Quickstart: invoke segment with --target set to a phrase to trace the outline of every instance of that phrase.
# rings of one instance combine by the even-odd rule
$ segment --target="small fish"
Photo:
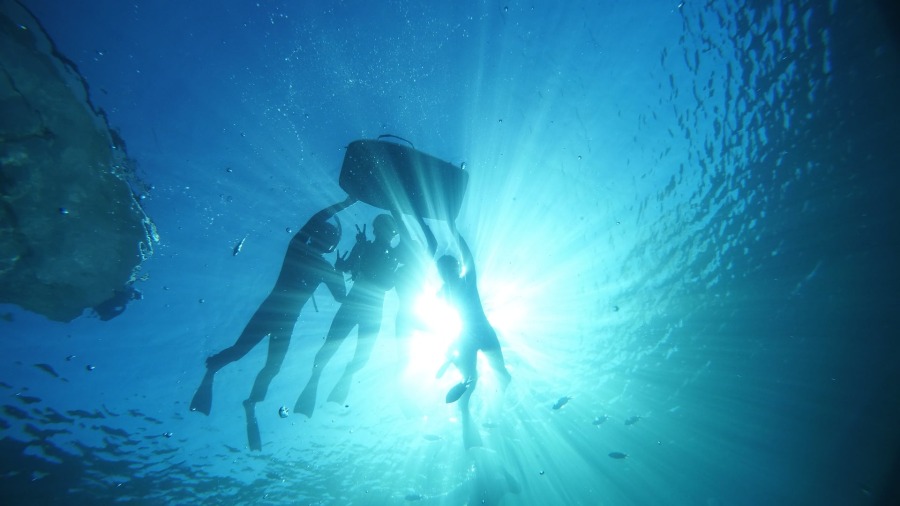
[[[624,453],[620,452],[612,452],[608,454],[608,456],[614,459],[624,459],[628,457],[628,455]]]
[[[423,499],[423,495],[413,492],[412,492],[405,495],[405,500],[408,501],[413,502],[418,501]]]
[[[0,316],[0,318],[1,318],[5,321],[9,322],[13,322],[14,320],[14,316],[11,312],[7,312]]]
[[[278,411],[279,417],[283,418],[287,418],[290,414],[289,408],[286,406],[281,406]]]
[[[49,365],[47,364],[42,363],[38,364],[34,364],[34,368],[35,367],[44,371],[56,378],[60,377],[58,373]]]
[[[426,434],[422,436],[426,441],[434,442],[438,441],[442,439],[440,436],[432,434]]]
[[[552,406],[552,409],[557,410],[561,409],[564,406],[573,398],[568,396],[564,396],[560,398],[559,398],[557,402]]]
[[[592,422],[593,425],[598,426],[602,425],[602,424],[610,418],[606,415],[602,415],[602,416],[595,417],[593,421]]]
[[[633,425],[637,423],[637,422],[641,420],[641,416],[632,416],[627,419],[626,419],[624,423],[626,426],[629,425]]]
[[[233,256],[237,256],[240,253],[247,238],[247,236],[243,238],[234,246],[233,251]]]
[[[455,402],[464,395],[468,388],[471,383],[470,381],[463,381],[451,388],[446,395],[445,400],[448,404]]]

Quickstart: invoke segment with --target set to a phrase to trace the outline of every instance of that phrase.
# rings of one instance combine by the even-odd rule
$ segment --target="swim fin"
[[[209,415],[211,410],[212,396],[213,380],[215,372],[208,369],[190,404],[190,410],[200,412],[206,415]]]
[[[332,390],[327,400],[330,402],[334,402],[340,404],[344,403],[348,395],[350,386],[352,379],[352,375],[345,373],[339,380]]]
[[[303,414],[310,418],[312,417],[315,408],[317,393],[317,382],[310,381],[304,389],[297,401],[294,408],[294,412]]]
[[[243,403],[247,417],[247,424],[248,446],[253,451],[261,451],[261,440],[258,423],[255,416],[255,404],[246,399]]]

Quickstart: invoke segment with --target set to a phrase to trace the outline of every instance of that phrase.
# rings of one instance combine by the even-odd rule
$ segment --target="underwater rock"
[[[124,141],[108,126],[105,114],[91,104],[86,84],[73,63],[60,54],[40,25],[20,3],[10,0],[0,0],[0,121],[0,303],[12,303],[53,320],[67,322],[81,315],[86,308],[105,308],[104,302],[127,290],[143,260],[151,255],[157,237],[152,223],[144,213],[133,190],[141,185],[125,152]]]

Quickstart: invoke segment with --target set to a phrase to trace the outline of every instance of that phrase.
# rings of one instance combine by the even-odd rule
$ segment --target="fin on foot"
[[[334,387],[328,397],[328,401],[340,404],[344,404],[348,395],[352,377],[345,374],[340,379]]]
[[[207,371],[190,404],[190,410],[200,412],[206,415],[210,414],[211,409],[214,372],[210,371]]]
[[[246,413],[247,419],[247,424],[248,446],[253,451],[261,451],[261,439],[259,431],[259,427],[255,415],[255,404],[248,400],[244,400],[243,403]]]
[[[316,395],[317,385],[313,384],[308,384],[299,397],[294,407],[294,413],[299,413],[311,418],[314,412],[316,400]]]

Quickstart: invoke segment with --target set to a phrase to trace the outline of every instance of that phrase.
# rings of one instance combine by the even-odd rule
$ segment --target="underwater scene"
[[[0,0],[0,504],[63,504],[218,505],[900,505],[900,6],[887,0],[388,1],[118,1]]]

